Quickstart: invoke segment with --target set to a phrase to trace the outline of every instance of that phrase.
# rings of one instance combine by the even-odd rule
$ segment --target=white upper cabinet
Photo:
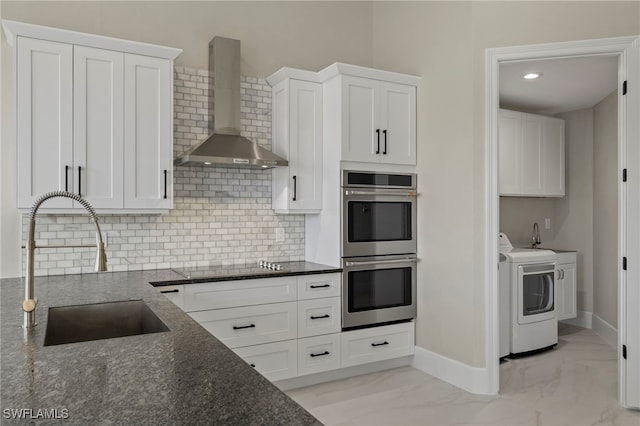
[[[17,159],[17,205],[21,208],[30,208],[39,196],[47,192],[61,190],[72,190],[73,184],[72,168],[73,164],[73,47],[67,44],[20,37],[16,44],[16,115]],[[72,208],[72,200],[57,197],[49,201],[46,206],[60,208]]]
[[[172,208],[173,144],[172,126],[173,60],[181,50],[4,20],[3,25],[8,42],[15,47],[17,163],[17,208],[29,209],[38,197],[49,191],[65,190],[79,194],[101,212],[163,211]],[[68,199],[55,198],[45,204],[42,211],[57,212],[72,211],[80,206]]]
[[[342,160],[350,161],[410,165],[416,165],[416,90],[415,86],[376,80],[368,78],[345,75],[342,79]]]
[[[125,87],[124,102],[124,129],[125,151],[124,163],[125,173],[125,206],[133,208],[168,209],[172,207],[173,146],[172,121],[172,64],[167,60],[138,55],[126,54],[124,64]]]
[[[500,196],[564,197],[565,182],[564,159],[564,121],[560,119],[501,109],[499,124],[499,174]]]
[[[288,160],[290,166],[274,168],[272,172],[272,207],[276,213],[319,213],[322,207],[322,168],[323,164],[322,135],[322,86],[319,82],[298,79],[305,74],[298,70],[297,78],[286,77],[273,85],[272,94],[272,136],[274,153]],[[282,75],[287,69],[283,69],[273,76]],[[266,80],[271,84],[271,77]],[[312,79],[314,73],[309,73]],[[290,75],[293,70],[288,70]]]

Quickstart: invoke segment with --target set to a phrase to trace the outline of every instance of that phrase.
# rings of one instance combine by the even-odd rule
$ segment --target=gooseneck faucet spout
[[[533,224],[532,241],[532,248],[536,249],[541,243],[541,240],[539,228],[537,221]]]
[[[24,313],[23,328],[31,328],[36,325],[35,318],[35,310],[37,302],[34,296],[34,252],[36,248],[73,247],[97,247],[95,271],[100,272],[107,270],[106,263],[107,263],[105,250],[101,232],[98,221],[98,218],[92,206],[84,199],[76,194],[65,191],[55,191],[44,194],[37,199],[30,211],[28,235],[26,244],[27,254],[27,268],[25,276],[25,299],[22,304],[22,309]],[[35,242],[35,236],[36,214],[41,204],[47,200],[56,197],[60,197],[69,198],[79,203],[86,209],[94,223],[97,231],[98,241],[96,245],[44,246],[37,246]]]

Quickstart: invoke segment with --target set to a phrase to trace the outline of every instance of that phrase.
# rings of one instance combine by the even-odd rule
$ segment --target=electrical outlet
[[[545,218],[545,229],[551,229],[551,219],[549,218]]]
[[[278,242],[283,242],[285,238],[285,235],[284,228],[279,227],[281,228],[276,228],[275,236],[276,234],[275,241]]]

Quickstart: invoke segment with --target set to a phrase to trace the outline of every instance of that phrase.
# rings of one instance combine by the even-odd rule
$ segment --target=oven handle
[[[370,195],[374,196],[378,195],[387,196],[400,196],[415,197],[419,194],[415,191],[373,191],[349,190],[345,190],[345,196],[356,195]]]
[[[406,263],[409,261],[417,261],[417,259],[413,257],[407,257],[407,258],[388,260],[364,261],[345,261],[345,266],[361,266],[376,265],[380,265],[400,263]]]

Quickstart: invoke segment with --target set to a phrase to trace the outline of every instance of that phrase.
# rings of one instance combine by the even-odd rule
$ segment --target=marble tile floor
[[[640,412],[619,407],[617,401],[617,368],[615,351],[591,330],[561,324],[558,345],[553,351],[504,362],[500,366],[500,396],[473,395],[410,367],[405,367],[287,391],[289,395],[326,425],[469,425],[514,426],[518,425],[575,426],[640,426]]]

